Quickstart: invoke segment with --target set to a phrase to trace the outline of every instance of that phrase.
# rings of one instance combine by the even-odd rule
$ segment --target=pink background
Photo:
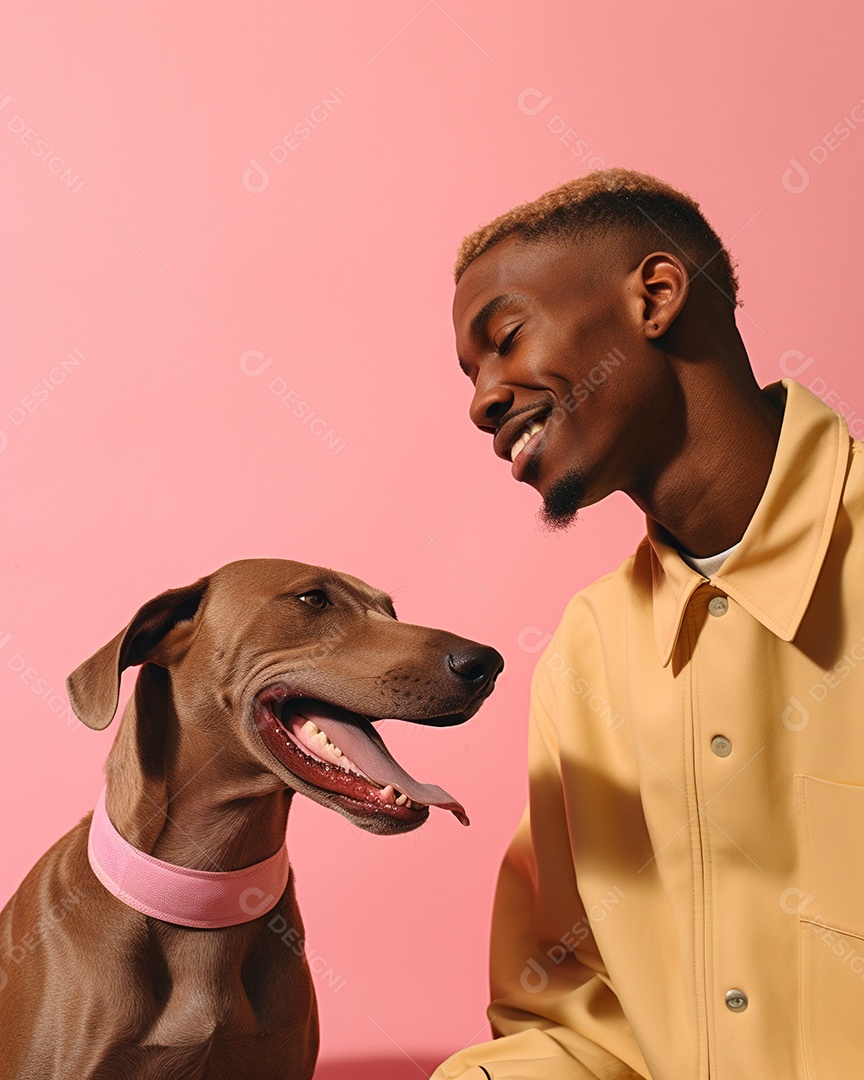
[[[408,768],[460,796],[473,819],[469,830],[437,811],[423,830],[396,840],[366,835],[322,808],[297,799],[288,832],[310,951],[325,958],[331,975],[318,977],[324,1061],[357,1054],[400,1059],[405,1077],[428,1071],[424,1063],[485,1036],[487,921],[498,863],[523,806],[527,686],[536,651],[573,592],[618,565],[644,535],[643,515],[620,495],[584,512],[572,532],[550,537],[536,528],[537,494],[517,485],[468,421],[469,385],[456,366],[450,320],[454,252],[463,234],[500,212],[590,168],[614,163],[653,172],[692,193],[738,258],[744,306],[738,321],[762,385],[789,374],[855,412],[858,436],[864,428],[860,279],[864,88],[859,69],[864,12],[854,3],[587,3],[380,0],[374,3],[7,3],[0,117],[3,186],[5,374],[0,412],[5,507],[0,662],[3,744],[0,814],[4,832],[0,901],[6,900],[37,857],[93,805],[115,727],[98,734],[65,719],[64,676],[123,627],[142,601],[239,557],[278,556],[337,567],[393,592],[402,618],[444,627],[499,647],[508,662],[495,696],[471,724],[446,732],[394,726],[387,739]],[[291,390],[323,419],[318,432],[279,399]]]

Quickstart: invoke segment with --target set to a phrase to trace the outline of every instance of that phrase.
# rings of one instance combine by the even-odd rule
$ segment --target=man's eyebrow
[[[528,298],[522,294],[516,293],[507,293],[496,296],[487,302],[473,317],[469,325],[469,336],[475,340],[481,339],[485,336],[488,323],[492,316],[503,307],[525,303]],[[467,375],[470,369],[468,363],[460,356],[458,362],[461,369]]]
[[[475,339],[482,337],[485,332],[487,323],[495,313],[503,307],[525,302],[526,297],[517,293],[508,293],[498,295],[486,303],[471,319],[469,330],[470,336]]]

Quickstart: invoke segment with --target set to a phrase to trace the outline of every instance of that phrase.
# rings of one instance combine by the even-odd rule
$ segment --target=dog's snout
[[[475,647],[461,649],[455,652],[448,653],[446,660],[449,670],[472,685],[478,686],[494,680],[503,668],[504,663],[503,658],[495,649],[485,646],[473,646]]]

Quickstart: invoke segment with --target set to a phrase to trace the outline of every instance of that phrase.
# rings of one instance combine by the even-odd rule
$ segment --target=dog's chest
[[[253,1006],[242,985],[207,985],[199,974],[174,987],[165,1008],[140,1044],[141,1080],[186,1080],[190,1074],[205,1080],[272,1080],[308,1080],[312,1075],[318,1047],[317,1019],[296,1009],[297,1002],[286,1000],[278,987],[260,987],[263,992],[274,995],[272,1004],[282,1004],[276,1011],[276,1023],[271,1027],[272,1017],[262,1017]]]
[[[254,1036],[262,1032],[261,1025],[239,980],[212,982],[205,973],[197,972],[172,985],[169,998],[144,1039],[141,1045],[165,1047],[198,1045],[222,1036]]]
[[[248,1040],[259,1044],[269,1036],[306,1039],[306,1029],[315,1024],[314,991],[305,957],[299,950],[286,948],[266,927],[247,925],[220,931],[180,932],[160,925],[156,932],[161,962],[150,969],[162,984],[155,996],[161,1007],[152,1015],[153,1021],[141,1042],[148,1047],[232,1046]],[[287,895],[277,909],[303,930],[292,895]]]

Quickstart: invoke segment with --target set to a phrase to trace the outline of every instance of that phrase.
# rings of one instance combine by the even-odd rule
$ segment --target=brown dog
[[[399,768],[368,720],[386,716],[431,725],[458,724],[473,715],[491,690],[504,662],[495,650],[438,630],[397,622],[390,597],[355,578],[318,567],[280,560],[245,560],[230,564],[187,587],[169,590],[145,604],[124,630],[72,673],[67,682],[71,704],[84,724],[102,730],[115,716],[122,670],[142,664],[106,765],[106,814],[124,841],[157,860],[196,871],[234,871],[266,860],[283,847],[290,800],[298,791],[371,831],[394,834],[416,828],[427,819],[431,802],[465,818],[461,806],[439,788],[420,784]],[[103,887],[88,861],[89,814],[38,861],[0,916],[0,952],[7,957],[20,942],[37,941],[22,962],[7,968],[0,996],[0,1076],[17,1080],[277,1080],[311,1078],[319,1045],[315,997],[305,956],[282,946],[268,925],[275,919],[302,940],[302,925],[294,896],[293,871],[275,906],[239,925],[197,930],[141,914]]]

